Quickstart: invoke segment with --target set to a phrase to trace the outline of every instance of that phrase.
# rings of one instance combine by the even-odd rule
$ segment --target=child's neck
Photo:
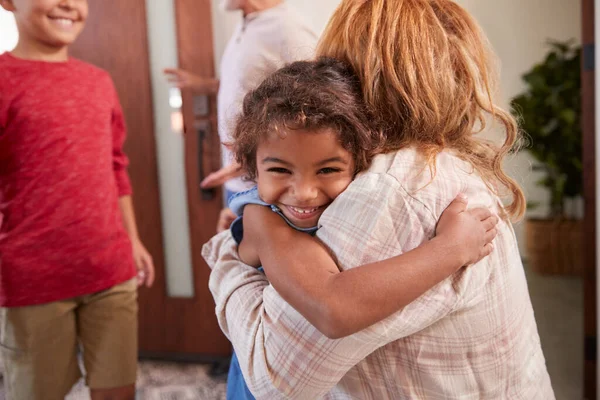
[[[16,47],[11,52],[12,55],[18,58],[35,61],[58,62],[63,62],[68,61],[68,46],[57,47],[44,44],[37,41],[28,41],[20,38]]]

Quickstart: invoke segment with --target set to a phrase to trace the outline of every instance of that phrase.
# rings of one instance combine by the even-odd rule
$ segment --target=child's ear
[[[0,0],[0,5],[6,10],[10,12],[12,12],[16,10],[16,8],[14,5],[14,4],[13,0]]]

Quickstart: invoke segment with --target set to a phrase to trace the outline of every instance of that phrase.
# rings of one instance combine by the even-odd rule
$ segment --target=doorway
[[[192,93],[173,91],[162,74],[162,67],[181,67],[209,76],[214,76],[210,3],[205,1],[183,0],[165,2],[105,0],[101,2],[89,2],[90,12],[86,28],[71,50],[72,55],[107,70],[113,78],[126,116],[128,137],[124,148],[130,159],[129,171],[134,191],[133,199],[141,238],[152,255],[156,270],[156,280],[152,288],[139,291],[139,344],[141,357],[203,361],[215,361],[229,355],[232,348],[217,324],[212,297],[208,289],[209,269],[201,256],[201,246],[213,236],[222,200],[220,193],[202,193],[198,185],[201,171],[209,172],[219,168],[219,141],[216,133],[215,98],[195,98]]]

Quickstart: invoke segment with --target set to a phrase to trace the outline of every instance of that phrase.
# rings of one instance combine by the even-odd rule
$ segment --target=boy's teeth
[[[297,212],[302,214],[307,213],[311,213],[317,210],[318,208],[318,207],[310,209],[306,209],[294,207],[291,207],[293,210]]]
[[[54,20],[64,26],[71,26],[73,23],[73,21],[69,19],[62,18],[58,18]]]

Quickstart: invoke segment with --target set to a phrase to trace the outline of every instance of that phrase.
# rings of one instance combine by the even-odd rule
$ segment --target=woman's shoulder
[[[407,197],[407,201],[416,202],[427,208],[437,218],[454,198],[460,193],[466,194],[469,198],[469,205],[493,206],[499,200],[489,189],[471,165],[449,151],[442,152],[436,158],[434,163],[429,163],[427,159],[414,148],[407,148],[398,151],[377,156],[369,169],[361,174],[353,184],[360,190],[376,189],[378,181],[395,181],[397,195]]]
[[[413,147],[379,155],[374,158],[370,168],[358,176],[381,175],[386,175],[398,182],[399,185],[411,192],[429,186],[447,185],[449,183],[473,180],[479,180],[472,167],[467,163],[454,155],[450,152],[443,152],[437,155],[433,164],[422,154]]]

